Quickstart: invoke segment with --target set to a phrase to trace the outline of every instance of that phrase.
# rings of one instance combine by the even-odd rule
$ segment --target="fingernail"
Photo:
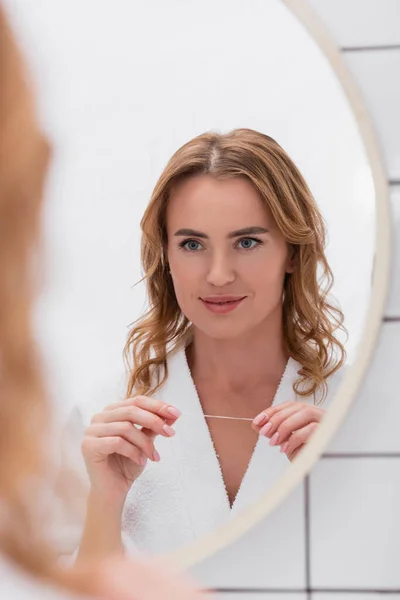
[[[286,453],[287,450],[289,445],[289,442],[285,442],[281,447],[281,451],[284,453]]]
[[[170,405],[167,409],[167,412],[171,415],[176,418],[180,417],[182,413],[181,412],[180,410],[175,407],[171,406]]]
[[[142,466],[145,466],[147,462],[147,458],[143,453],[140,457],[139,461]]]
[[[266,423],[268,424],[264,425],[260,431],[260,435],[265,436],[266,436],[269,431],[270,431],[272,427],[272,423]]]
[[[166,424],[164,424],[162,428],[162,429],[167,436],[171,437],[175,435],[175,433],[174,429]]]
[[[158,450],[154,450],[153,454],[153,458],[155,462],[159,462],[161,459],[161,458],[158,452],[156,451]]]
[[[279,439],[279,432],[276,432],[272,437],[270,441],[270,445],[273,446],[275,446],[277,443]]]
[[[254,425],[259,426],[263,425],[266,421],[267,421],[268,417],[265,413],[262,413],[255,417],[255,418],[253,422]]]

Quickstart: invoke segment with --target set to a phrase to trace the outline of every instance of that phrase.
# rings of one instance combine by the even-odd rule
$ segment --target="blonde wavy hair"
[[[0,6],[0,553],[25,572],[67,590],[104,597],[99,592],[101,565],[81,566],[67,571],[58,564],[58,552],[50,538],[48,507],[46,500],[49,489],[50,475],[54,475],[54,467],[48,445],[52,437],[52,413],[42,376],[41,362],[33,334],[32,315],[32,304],[36,295],[41,256],[40,239],[40,216],[46,174],[50,156],[50,146],[38,127],[33,97],[24,64],[13,34]]]
[[[294,252],[294,271],[286,276],[282,292],[284,341],[287,353],[302,366],[293,390],[301,396],[315,396],[320,389],[324,400],[327,392],[327,379],[344,364],[346,356],[344,346],[336,336],[338,329],[344,330],[342,312],[329,296],[334,279],[325,255],[326,232],[323,219],[316,203],[303,177],[291,159],[275,140],[268,136],[250,129],[238,129],[226,134],[205,133],[186,143],[172,156],[156,185],[141,222],[142,236],[141,257],[149,304],[148,311],[134,323],[123,352],[130,371],[126,395],[139,394],[150,395],[157,391],[168,377],[167,354],[186,343],[191,326],[178,304],[166,259],[166,210],[170,194],[175,185],[185,179],[206,173],[220,179],[240,177],[248,179],[259,193],[272,215],[283,236]]]

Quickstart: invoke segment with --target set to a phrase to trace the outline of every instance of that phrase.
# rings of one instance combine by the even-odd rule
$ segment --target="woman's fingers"
[[[109,408],[100,413],[96,414],[92,419],[91,424],[111,423],[120,422],[125,422],[129,423],[131,427],[135,425],[140,426],[148,430],[154,435],[162,435],[165,437],[171,437],[175,435],[175,432],[172,428],[162,417],[155,413],[144,409],[137,405],[128,405],[124,405],[116,408]]]
[[[131,407],[137,407],[149,412],[153,413],[166,421],[168,425],[173,424],[179,417],[182,413],[176,407],[156,399],[149,397],[140,395],[133,398],[109,405],[105,408],[104,412],[111,411],[118,408]]]
[[[298,402],[299,403],[291,403],[288,407],[276,412],[260,430],[259,433],[271,439],[271,445],[280,445],[288,439],[292,432],[312,422],[320,422],[325,414],[326,411],[318,407]]]
[[[276,428],[274,433],[270,436],[270,432],[267,437],[270,437],[270,443],[273,446],[280,445],[289,439],[289,438],[293,433],[311,423],[319,423],[322,419],[325,413],[323,410],[311,405],[304,405],[301,409],[286,416],[282,419],[277,420],[276,424],[273,424]],[[272,421],[280,415],[278,415],[270,420]],[[286,411],[282,411],[283,414]]]
[[[160,457],[154,446],[154,439],[158,434],[167,437],[173,437],[176,433],[171,426],[180,416],[180,411],[174,407],[158,400],[141,396],[107,406],[101,413],[94,415],[89,426],[86,430],[82,448],[84,455],[90,460],[97,462],[101,461],[111,454],[116,453],[130,459],[138,465],[144,465],[148,459],[158,462]]]
[[[133,445],[120,436],[114,436],[94,438],[85,436],[82,443],[82,451],[84,456],[88,455],[96,462],[104,461],[109,455],[116,453],[131,460],[138,465],[144,466],[147,460],[146,455],[142,453],[139,447]]]
[[[294,459],[316,430],[319,423],[313,422],[300,429],[294,432],[285,443],[281,446],[281,452],[284,452],[290,460]]]
[[[137,447],[141,453],[148,457],[151,460],[156,460],[155,457],[156,456],[153,438],[147,435],[133,425],[128,421],[119,421],[111,423],[94,423],[89,426],[86,431],[86,436],[93,438],[99,438],[120,437],[133,446]]]
[[[275,434],[282,422],[289,417],[294,414],[301,411],[304,406],[300,403],[294,403],[276,413],[268,419],[268,422],[259,430],[259,434],[271,438]]]
[[[299,402],[295,402],[291,401],[292,402],[287,402],[274,406],[272,406],[265,410],[255,417],[253,421],[252,425],[255,430],[260,430],[264,425],[268,423],[271,417],[284,410],[293,406],[298,406],[303,404]]]

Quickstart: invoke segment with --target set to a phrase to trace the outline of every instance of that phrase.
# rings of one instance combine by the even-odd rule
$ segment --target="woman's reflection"
[[[92,523],[102,521],[104,529],[103,551],[105,555],[124,546],[163,553],[213,529],[265,491],[304,446],[320,422],[338,381],[337,372],[345,361],[345,349],[335,334],[343,327],[343,314],[328,296],[334,278],[324,254],[325,228],[319,209],[298,169],[280,146],[269,136],[244,128],[224,135],[209,132],[190,141],[176,152],[161,175],[142,220],[142,261],[148,293],[149,310],[134,323],[125,351],[131,365],[126,400],[106,406],[80,407],[76,414],[83,437],[82,447],[91,487],[79,556],[91,555],[95,550],[90,544]]]

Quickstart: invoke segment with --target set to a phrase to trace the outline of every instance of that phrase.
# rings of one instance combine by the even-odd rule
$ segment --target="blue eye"
[[[179,247],[188,252],[197,252],[202,249],[202,244],[198,241],[194,239],[186,239],[179,243]],[[250,250],[264,243],[262,241],[256,238],[251,238],[247,237],[239,240],[236,245],[237,247],[239,244],[239,248],[245,250]]]
[[[260,241],[254,238],[241,238],[243,239],[239,240],[238,244],[241,244],[241,248],[245,250],[249,250],[253,248],[261,243]]]
[[[197,251],[199,249],[200,243],[195,240],[186,240],[181,243],[180,246],[181,247],[188,251],[193,252]]]

